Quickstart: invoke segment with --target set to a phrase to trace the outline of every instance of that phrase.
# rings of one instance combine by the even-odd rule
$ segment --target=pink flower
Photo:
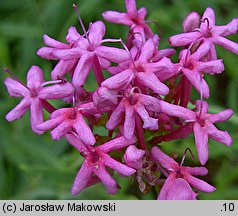
[[[191,189],[190,185],[199,190],[205,192],[212,192],[216,189],[204,181],[199,179],[193,176],[202,176],[207,175],[208,171],[205,167],[189,167],[180,165],[170,157],[164,153],[157,147],[152,147],[151,153],[155,161],[161,164],[165,169],[169,171],[169,175],[166,180],[159,194],[158,199],[162,200],[175,199],[173,200],[188,199],[196,199],[196,193]]]
[[[48,47],[43,47],[38,50],[37,55],[38,55],[42,58],[53,60],[58,60],[58,59],[55,55],[54,57],[54,52],[57,50],[61,50],[70,49],[74,47],[80,47],[81,43],[80,43],[83,39],[83,38],[77,31],[75,27],[71,26],[68,30],[68,33],[66,37],[67,44],[57,41],[54,39],[45,34],[43,37],[44,42]],[[51,73],[51,78],[54,80],[61,78],[63,78],[66,73],[69,72],[73,72],[77,64],[77,59],[63,60],[61,59],[56,65]]]
[[[217,122],[222,122],[228,119],[232,116],[233,112],[230,108],[216,114],[212,114],[208,113],[208,105],[206,101],[200,102],[202,101],[197,100],[196,104],[197,112],[194,112],[176,105],[173,105],[163,101],[160,101],[160,106],[161,112],[165,113],[171,116],[174,116],[182,118],[188,121],[189,123],[180,129],[176,130],[170,134],[165,135],[164,139],[168,140],[173,139],[177,139],[185,136],[193,132],[195,137],[196,146],[200,163],[203,165],[207,162],[208,158],[208,137],[216,141],[229,146],[232,144],[232,139],[227,131],[222,131],[217,129],[213,124]]]
[[[80,105],[76,107],[70,108],[62,108],[55,111],[50,115],[50,119],[36,126],[37,130],[44,131],[48,130],[53,129],[50,133],[52,138],[58,140],[63,136],[72,130],[74,130],[80,139],[87,145],[94,145],[96,141],[92,132],[90,128],[87,124],[84,119],[84,116],[91,115],[93,115],[99,112],[92,102],[89,103]],[[106,110],[101,110],[104,111]]]
[[[112,90],[120,90],[124,89],[129,86],[130,82],[135,82],[139,84],[136,86],[141,86],[150,88],[154,92],[163,95],[168,94],[169,88],[159,80],[165,80],[175,75],[177,71],[175,66],[169,59],[165,57],[157,62],[150,62],[151,58],[153,57],[154,51],[156,48],[154,43],[152,39],[148,39],[142,47],[140,52],[132,50],[131,56],[134,57],[133,61],[125,62],[128,64],[124,70],[113,76],[109,78],[102,83],[102,86]],[[139,54],[137,57],[137,53]],[[120,72],[120,67],[119,70]]]
[[[201,60],[208,52],[210,48],[210,47],[209,43],[205,42],[198,48],[196,52],[194,52],[191,56],[190,51],[186,50],[182,50],[180,54],[180,62],[181,66],[180,70],[186,77],[190,82],[203,97],[208,98],[209,96],[209,88],[206,82],[203,78],[204,73],[207,73],[212,75],[221,73],[224,69],[223,60],[221,59],[209,61],[205,61],[205,62]]]
[[[126,150],[125,155],[124,153],[124,158],[127,165],[137,170],[141,169],[142,167],[142,160],[145,154],[145,151],[137,148],[136,149],[135,145],[130,145]]]
[[[124,122],[124,134],[125,138],[129,139],[133,137],[135,132],[136,117],[137,118],[141,118],[143,122],[144,122],[143,127],[144,128],[152,130],[157,130],[158,128],[158,119],[150,117],[149,113],[152,112],[158,112],[159,108],[159,100],[155,98],[148,95],[145,95],[137,93],[133,93],[133,89],[132,92],[128,94],[130,95],[124,97],[119,103],[118,105],[113,112],[108,121],[106,125],[107,129],[112,130],[117,126],[121,124],[123,119],[125,119]]]
[[[184,46],[189,45],[197,41],[207,42],[208,43],[210,47],[208,55],[209,59],[213,60],[217,58],[216,52],[215,45],[216,44],[220,45],[232,52],[238,55],[238,44],[227,39],[225,37],[236,33],[238,29],[238,18],[234,18],[231,22],[224,26],[216,26],[215,23],[215,14],[213,9],[211,8],[207,8],[204,13],[202,18],[202,22],[199,29],[196,29],[192,31],[183,33],[173,36],[169,38],[169,41],[172,46]],[[192,27],[187,27],[193,23],[189,20],[191,15],[189,15],[185,22],[186,24],[186,28],[184,24],[185,31],[186,30]],[[196,22],[196,26],[197,24],[197,19],[199,18],[195,18]]]
[[[74,90],[73,86],[69,82],[61,83],[49,86],[43,86],[49,83],[45,82],[44,84],[43,74],[42,70],[36,66],[32,66],[28,72],[27,77],[27,86],[25,86],[19,82],[10,78],[6,78],[4,82],[11,97],[23,97],[23,100],[12,110],[5,116],[8,121],[13,121],[22,117],[26,111],[30,108],[31,116],[31,122],[32,130],[40,135],[43,131],[39,131],[36,127],[36,125],[43,122],[43,106],[44,100],[51,99],[62,99],[69,96],[73,94]]]
[[[116,171],[120,174],[124,176],[129,176],[135,173],[135,170],[109,156],[108,153],[114,150],[123,148],[136,142],[136,139],[134,138],[127,140],[123,137],[118,138],[114,139],[94,148],[90,148],[82,154],[85,158],[83,163],[76,177],[71,191],[74,196],[79,193],[85,188],[93,182],[93,178],[98,177],[107,189],[108,193],[113,194],[117,193],[117,184],[111,176],[105,167],[108,167]]]
[[[137,12],[136,4],[136,0],[125,0],[126,7],[127,11],[127,13],[122,13],[114,11],[105,11],[102,15],[104,19],[110,22],[121,24],[128,26],[129,26],[134,36],[138,41],[145,40],[150,37],[153,37],[153,33],[146,23],[145,20],[146,13],[147,13],[145,8],[144,7],[140,8]],[[141,35],[136,35],[136,33],[138,33]]]
[[[90,26],[89,31],[87,38],[82,37],[78,38],[75,42],[72,47],[62,48],[61,46],[53,48],[48,48],[49,53],[45,52],[46,48],[42,48],[38,51],[38,55],[42,57],[47,57],[50,53],[52,57],[51,59],[60,59],[65,61],[69,61],[69,60],[78,62],[74,70],[73,75],[72,81],[75,87],[81,87],[85,82],[89,72],[95,62],[95,56],[97,57],[100,63],[101,67],[105,69],[109,67],[112,62],[119,62],[124,61],[128,59],[128,55],[126,51],[118,48],[104,46],[100,45],[104,42],[103,39],[106,29],[104,23],[100,21],[97,21]],[[47,53],[47,55],[44,54]]]

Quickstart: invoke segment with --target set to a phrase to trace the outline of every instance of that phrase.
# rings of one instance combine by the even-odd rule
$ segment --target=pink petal
[[[121,24],[129,26],[133,25],[133,21],[131,20],[130,19],[126,13],[121,13],[114,11],[105,11],[102,15],[105,20],[113,23]]]
[[[92,132],[90,128],[86,123],[84,119],[81,114],[77,114],[77,118],[73,125],[73,126],[75,129],[80,138],[85,144],[89,145],[93,145],[97,142],[96,141]]]
[[[45,34],[43,36],[44,43],[49,46],[54,48],[65,49],[69,48],[69,45],[65,44],[54,39]]]
[[[98,59],[100,64],[102,68],[103,69],[107,69],[111,66],[111,62],[108,60],[102,57],[99,57]]]
[[[121,175],[126,176],[130,176],[136,172],[136,170],[130,167],[129,167],[126,165],[119,162],[107,155],[105,155],[103,156],[103,160],[105,164],[105,166],[106,166],[116,171]]]
[[[185,180],[181,178],[177,178],[168,190],[166,198],[166,200],[195,200],[197,195],[192,189],[189,184]]]
[[[150,117],[147,111],[143,105],[139,103],[137,103],[135,107],[136,110],[139,115],[143,121],[144,122],[143,127],[143,128],[151,130],[157,130],[158,128],[158,119],[153,119],[155,118]]]
[[[238,27],[238,18],[234,18],[233,20],[232,18],[232,21],[226,25],[222,26],[214,26],[212,30],[214,32],[216,33],[214,34],[217,34],[223,37],[233,34],[235,34],[237,32],[238,28],[237,25]]]
[[[29,98],[23,98],[21,102],[13,109],[6,115],[6,120],[10,122],[21,118],[28,109],[29,109],[30,105],[31,102]]]
[[[152,61],[152,62],[156,62],[161,60],[161,59],[165,57],[169,57],[175,54],[176,52],[175,50],[171,48],[166,48],[168,49],[164,49],[156,51],[153,56]]]
[[[42,101],[40,99],[36,98],[37,99],[31,99],[30,112],[31,110],[31,124],[32,130],[38,134],[42,134],[44,132],[42,131],[38,130],[35,126],[43,122],[44,121],[43,118],[43,114]]]
[[[27,86],[31,89],[35,89],[35,90],[44,82],[43,73],[43,72],[40,67],[36,66],[32,66],[28,72],[27,75]]]
[[[145,71],[150,71],[154,73],[160,81],[164,82],[166,80],[172,77],[173,76],[177,73],[175,65],[173,64],[169,58],[164,57],[164,58],[159,61],[160,62],[153,63],[149,63],[144,65],[144,66]]]
[[[65,60],[67,61],[61,60],[59,61],[54,68],[51,73],[51,76],[52,80],[56,80],[60,78],[64,78],[63,77],[67,72],[71,72],[76,65],[77,61],[77,60],[73,59],[75,60]]]
[[[118,104],[117,91],[110,90],[105,87],[100,87],[94,92],[93,97],[93,101],[95,105],[98,109],[102,109],[102,108],[114,106]]]
[[[55,129],[50,132],[52,139],[57,140],[58,140],[62,137],[60,136],[63,136],[70,130],[72,126],[72,122],[68,121],[63,121],[62,123],[58,125]]]
[[[139,102],[145,106],[147,110],[155,112],[159,112],[161,111],[160,106],[160,100],[154,97],[147,95],[142,94],[138,94]]]
[[[67,33],[66,39],[68,43],[72,43],[76,42],[80,37],[81,39],[81,36],[78,32],[76,28],[73,26],[71,26],[68,30],[68,35]]]
[[[68,116],[72,115],[74,111],[73,108],[61,108],[56,110],[50,114],[50,119],[61,117],[66,118],[67,120],[67,116]]]
[[[171,104],[167,102],[161,100],[160,103],[160,108],[161,112],[162,112],[170,116],[173,116],[181,118],[187,120],[194,120],[196,118],[196,114],[192,111],[188,109],[177,105]]]
[[[231,137],[227,131],[222,131],[217,129],[213,124],[209,124],[208,126],[207,124],[208,133],[210,138],[216,141],[226,145],[229,146],[231,145],[233,141]]]
[[[119,125],[122,120],[123,114],[123,113],[125,110],[125,102],[126,101],[122,100],[113,112],[108,121],[106,124],[106,128],[109,130],[113,130],[117,125]]]
[[[136,1],[134,0],[125,0],[126,10],[127,8],[127,13],[132,16],[136,16],[137,14]]]
[[[96,148],[106,153],[109,152],[113,151],[117,149],[121,149],[129,145],[134,144],[135,144],[136,140],[136,138],[134,137],[130,139],[124,139],[126,138],[122,136],[117,138],[116,138],[107,142],[102,145],[101,145]]]
[[[29,90],[20,83],[19,82],[14,80],[10,78],[6,78],[4,81],[5,86],[6,85],[8,92],[11,97],[23,97],[28,95],[29,94]]]
[[[92,66],[93,60],[93,58],[94,54],[90,53],[83,55],[80,59],[74,71],[73,77],[72,81],[75,87],[77,87],[82,86],[85,82],[88,75]]]
[[[64,118],[63,116],[60,116],[57,118],[50,119],[42,123],[35,126],[36,129],[41,131],[43,132],[48,130],[53,129],[59,125],[59,124],[63,122]]]
[[[136,149],[135,145],[130,145],[126,150],[125,154],[124,155],[124,159],[127,165],[138,170],[142,168],[142,159],[145,154],[145,151],[137,148]]]
[[[84,54],[88,52],[86,50],[82,50],[82,48],[80,47],[74,47],[76,48],[66,49],[53,50],[53,56],[57,59],[67,60],[78,59]]]
[[[50,60],[58,60],[59,58],[55,56],[54,55],[55,50],[56,50],[55,48],[43,47],[41,48],[37,51],[37,55],[41,57],[42,58]]]
[[[135,122],[134,107],[130,106],[127,106],[125,110],[125,114],[124,131],[124,135],[126,139],[130,139],[134,136],[135,126]]]
[[[237,56],[238,54],[238,43],[236,43],[225,38],[221,37],[214,37],[213,40],[214,43],[219,45],[232,52],[236,54]]]
[[[151,59],[154,53],[155,49],[155,45],[152,39],[151,38],[147,40],[144,44],[141,49],[141,53],[139,59],[136,61],[145,62],[146,62]]]
[[[136,76],[137,79],[140,83],[154,91],[156,93],[163,95],[165,95],[169,93],[169,89],[166,85],[159,81],[155,74],[148,72],[139,72],[141,73],[137,73]]]
[[[182,71],[187,78],[196,89],[199,93],[201,93],[201,89],[202,89],[202,93],[204,98],[208,98],[210,94],[210,91],[208,85],[204,79],[202,78],[201,80],[201,76],[200,73],[196,71],[192,71],[186,68],[183,68]]]
[[[147,11],[145,7],[143,7],[139,9],[137,13],[139,15],[137,15],[140,20],[144,20],[147,13]]]
[[[203,167],[186,167],[186,168],[191,175],[200,176],[204,176],[208,174],[208,172],[207,168]]]
[[[185,32],[190,32],[199,27],[200,23],[200,15],[196,12],[191,12],[184,20],[182,25],[184,33]]]
[[[158,162],[165,168],[170,171],[174,171],[174,169],[177,169],[179,165],[178,164],[176,161],[163,152],[157,147],[156,146],[152,148],[151,153],[156,162]]]
[[[234,113],[233,110],[229,109],[222,111],[216,114],[210,114],[210,119],[212,122],[213,123],[218,122],[222,122],[228,120],[233,114]]]
[[[185,181],[186,179],[189,183],[190,184],[197,189],[204,192],[212,192],[217,189],[204,181],[194,177],[190,175],[187,175]]]
[[[167,195],[170,189],[173,185],[176,179],[174,175],[175,174],[170,174],[164,183],[163,186],[160,191],[159,195],[157,199],[160,200],[167,200]]]
[[[107,79],[103,82],[102,82],[101,86],[106,87],[109,89],[116,90],[120,90],[127,87],[134,77],[134,72],[130,69],[129,69],[122,71],[122,72]]]
[[[205,73],[208,73],[212,75],[217,74],[218,74],[224,71],[224,69],[223,60],[221,59],[217,59],[219,60],[215,60],[206,62],[200,62],[198,66],[198,71]]]
[[[202,43],[198,48],[190,57],[191,58],[198,61],[199,60],[205,56],[207,55],[211,48],[211,42],[208,40],[204,40],[206,41]]]
[[[209,7],[207,8],[206,9],[203,14],[202,19],[203,20],[207,18],[209,21],[209,26],[211,29],[214,25],[215,27],[215,13],[213,9]],[[208,24],[206,20],[205,22],[202,22],[201,25],[201,29],[203,29],[205,31],[207,27]]]
[[[175,35],[169,38],[169,43],[173,46],[184,46],[189,45],[199,38],[201,35],[201,33],[199,32],[190,32],[186,33],[183,33]]]
[[[92,176],[93,172],[92,167],[88,164],[86,160],[85,160],[80,169],[74,181],[71,191],[72,195],[76,195],[82,191],[83,189],[87,187],[88,183],[90,180]]]
[[[205,129],[201,127],[199,123],[195,122],[194,125],[194,134],[196,146],[198,154],[198,157],[201,164],[204,166],[208,159],[208,133]]]
[[[89,40],[91,45],[96,48],[96,46],[100,45],[101,44],[101,40],[102,40],[105,34],[106,28],[103,22],[101,21],[96,21],[98,22],[94,22],[91,26],[89,32]]]
[[[104,58],[112,62],[120,63],[121,62],[127,61],[129,59],[129,55],[126,51],[126,50],[113,47],[101,46],[100,46],[96,48],[94,52],[97,56]]]
[[[214,43],[211,43],[211,47],[209,52],[208,55],[208,60],[216,60],[217,59],[217,55],[216,50]]]
[[[73,95],[74,91],[74,88],[72,84],[68,82],[67,83],[57,84],[45,87],[40,90],[38,94],[40,98],[45,99],[62,99],[70,96]]]
[[[209,107],[207,102],[203,100],[204,101],[198,100],[196,100],[196,109],[200,112],[201,107],[202,109],[202,113],[207,113],[208,111],[208,109]]]
[[[109,194],[115,194],[117,191],[117,186],[116,182],[111,176],[103,165],[101,165],[97,168],[98,169],[94,168],[94,172],[102,182],[105,186],[106,187]]]
[[[66,140],[75,148],[82,154],[82,153],[87,152],[89,151],[87,149],[82,142],[78,137],[76,133],[66,133],[65,136]]]

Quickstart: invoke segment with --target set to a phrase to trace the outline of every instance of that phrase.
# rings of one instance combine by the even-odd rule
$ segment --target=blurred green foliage
[[[157,194],[153,191],[144,195],[140,193],[133,178],[125,178],[115,175],[118,182],[122,188],[116,196],[107,195],[105,188],[100,184],[90,187],[77,196],[72,197],[70,193],[71,186],[82,161],[79,153],[70,146],[63,138],[58,142],[51,140],[48,132],[40,137],[31,131],[28,112],[21,120],[9,124],[5,119],[5,114],[15,106],[20,99],[10,99],[2,82],[8,75],[1,70],[0,83],[0,111],[1,115],[0,124],[0,199],[155,199]],[[0,66],[6,66],[23,81],[29,68],[33,64],[42,66],[46,80],[50,78],[49,74],[55,63],[41,59],[36,54],[37,49],[43,45],[42,35],[45,33],[63,42],[69,26],[75,25],[81,33],[77,18],[72,8],[72,2],[77,4],[86,27],[91,21],[102,20],[101,13],[106,10],[125,11],[124,0],[82,0],[78,1],[68,0],[0,0]],[[216,191],[210,194],[200,193],[199,199],[238,199],[238,77],[237,56],[221,48],[218,48],[218,57],[224,59],[226,69],[224,73],[215,77],[207,76],[206,79],[211,86],[210,111],[215,113],[229,107],[235,111],[234,115],[228,122],[218,124],[219,128],[229,131],[234,140],[233,146],[229,148],[210,140],[210,158],[207,164],[209,175],[204,178],[210,183],[217,187]],[[146,1],[138,0],[138,6],[146,6],[148,13],[147,19],[158,21],[162,32],[158,32],[156,25],[151,24],[152,29],[157,33],[162,33],[160,48],[170,47],[167,41],[169,36],[181,32],[182,21],[189,12],[196,11],[202,14],[206,7],[210,6],[215,9],[217,24],[224,25],[237,15],[238,2],[234,0],[203,0],[199,1],[179,0],[152,0]],[[162,144],[166,152],[170,154],[176,153],[180,158],[185,148],[189,147],[196,153],[193,137],[192,135],[188,139]],[[106,22],[107,30],[106,37],[115,38],[125,38],[127,33],[127,27],[120,26]],[[194,165],[198,164],[197,159],[193,162],[187,156],[186,163]],[[94,88],[94,81],[92,77],[88,79],[89,87]],[[238,43],[238,37],[236,35],[229,37]],[[97,133],[104,132],[99,128]]]

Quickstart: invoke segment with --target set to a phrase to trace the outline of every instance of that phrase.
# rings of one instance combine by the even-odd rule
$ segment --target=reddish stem
[[[143,131],[141,119],[137,113],[135,116],[135,123],[137,136],[139,143],[140,148],[144,150],[146,150],[146,145],[144,137],[144,133]]]
[[[50,113],[54,112],[56,109],[56,108],[47,101],[46,100],[42,100],[42,104],[45,110]]]
[[[94,72],[95,77],[99,86],[100,86],[103,81],[104,81],[104,77],[102,71],[102,69],[97,56],[95,55],[94,54],[94,59],[92,67]]]
[[[181,82],[182,82],[181,86],[180,99],[180,106],[181,106],[186,108],[189,102],[192,90],[192,86],[189,80],[184,76],[183,75]]]

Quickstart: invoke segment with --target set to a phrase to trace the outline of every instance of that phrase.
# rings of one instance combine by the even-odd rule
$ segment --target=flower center
[[[31,89],[30,93],[30,97],[35,98],[38,96],[36,89]]]

